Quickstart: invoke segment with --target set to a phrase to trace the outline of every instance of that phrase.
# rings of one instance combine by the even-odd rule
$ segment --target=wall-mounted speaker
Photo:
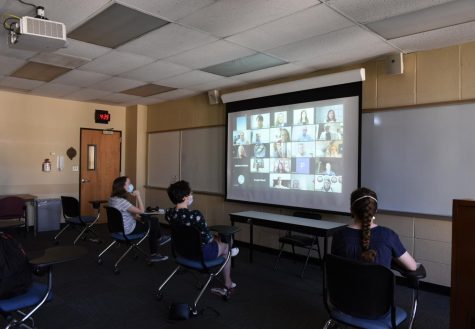
[[[208,91],[208,97],[210,106],[211,105],[215,105],[220,103],[220,94],[219,90],[210,90],[212,91]]]
[[[386,70],[387,74],[393,75],[398,74],[402,74],[404,73],[403,54],[401,53],[397,53],[389,55],[388,56],[386,60]]]

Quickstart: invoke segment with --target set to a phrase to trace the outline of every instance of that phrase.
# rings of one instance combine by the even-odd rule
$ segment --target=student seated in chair
[[[169,186],[167,190],[168,195],[172,203],[176,205],[174,208],[170,208],[166,210],[165,218],[170,222],[170,225],[190,225],[201,231],[202,243],[202,251],[205,261],[215,259],[221,256],[227,257],[229,246],[227,243],[221,242],[219,238],[212,235],[209,230],[205,219],[202,213],[198,210],[191,210],[187,208],[193,203],[193,195],[188,182],[182,180],[174,183]],[[225,288],[213,288],[211,292],[224,296],[228,290],[236,287],[236,285],[231,279],[231,262],[228,262],[223,269],[224,282]],[[232,248],[231,253],[232,258],[239,253],[239,248]]]
[[[376,192],[364,187],[351,192],[351,214],[354,219],[354,223],[340,230],[333,236],[332,249],[332,253],[336,255],[378,264],[391,268],[391,261],[394,260],[403,268],[410,271],[415,271],[417,268],[417,264],[413,257],[407,252],[396,233],[390,229],[374,223],[378,204]]]
[[[109,206],[117,209],[121,212],[123,220],[125,235],[146,232],[149,224],[150,228],[150,232],[148,238],[149,242],[150,254],[149,262],[160,262],[168,259],[169,258],[158,253],[157,238],[159,238],[159,243],[160,245],[164,244],[170,240],[170,236],[161,236],[158,218],[150,216],[147,225],[140,216],[145,210],[139,191],[135,190],[128,177],[122,176],[115,179],[113,183],[111,196],[109,199]],[[136,201],[135,207],[128,199],[128,197],[134,197]]]

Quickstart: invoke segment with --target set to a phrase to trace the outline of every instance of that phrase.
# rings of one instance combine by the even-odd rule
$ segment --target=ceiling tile
[[[386,39],[392,39],[396,38],[456,25],[466,23],[471,21],[475,21],[475,4],[473,0],[460,0],[455,2],[452,2],[405,14],[374,22],[366,25],[366,26]]]
[[[217,38],[205,33],[175,24],[168,24],[162,28],[151,32],[118,48],[120,50],[152,57],[156,59],[160,59],[213,42],[214,41],[219,40]]]
[[[161,99],[166,100],[180,99],[179,98],[187,97],[199,94],[200,92],[190,90],[182,89],[178,89],[169,92],[163,93],[157,96]]]
[[[185,88],[189,86],[196,85],[202,83],[206,83],[215,80],[222,79],[222,76],[220,76],[200,71],[191,71],[186,73],[176,76],[158,81],[160,84],[176,88]]]
[[[117,51],[112,51],[82,66],[81,69],[82,70],[97,72],[112,75],[117,75],[123,73],[127,71],[132,70],[150,63],[154,61],[152,58],[146,57],[144,56]]]
[[[198,69],[225,62],[235,59],[255,54],[255,51],[231,43],[223,40],[219,40],[210,44],[190,50],[168,58],[167,61],[183,65],[194,69]]]
[[[82,65],[90,61],[89,59],[73,56],[62,54],[44,52],[46,53],[40,53],[31,58],[30,61],[40,63],[46,64],[63,67],[73,69]]]
[[[110,76],[104,74],[92,72],[78,70],[76,69],[65,74],[54,80],[53,82],[56,83],[69,85],[81,87],[85,87],[93,85],[103,80],[110,78]]]
[[[217,89],[223,89],[237,86],[245,84],[244,83],[244,82],[236,79],[230,78],[221,78],[223,79],[215,80],[206,83],[202,83],[188,87],[189,90],[201,91],[205,91]]]
[[[432,31],[420,33],[413,35],[390,40],[391,43],[407,52],[412,52],[430,49],[434,49],[466,43],[475,40],[475,22],[468,22],[470,23],[461,24]]]
[[[19,78],[49,82],[62,75],[70,71],[70,69],[46,64],[32,62],[28,62],[23,66],[19,68],[11,74],[11,76]]]
[[[119,92],[125,90],[134,88],[145,84],[145,82],[118,77],[112,77],[112,78],[105,80],[101,81],[98,83],[91,86],[93,88],[113,92]]]
[[[308,38],[316,35],[320,35],[354,25],[351,21],[324,5],[321,4],[285,17],[232,36],[226,39],[244,46],[259,50],[264,50],[273,48]]]
[[[400,0],[396,1],[378,0],[359,0],[355,1],[341,0],[330,0],[325,3],[335,8],[359,22],[364,23],[371,22],[395,16],[441,4],[453,1],[454,0]]]
[[[80,89],[79,87],[65,85],[52,83],[46,83],[32,90],[31,93],[32,94],[48,97],[55,97],[60,98],[67,95],[72,93]]]
[[[243,81],[250,82],[255,82],[265,80],[275,79],[283,77],[288,76],[306,73],[314,71],[314,68],[300,66],[293,64],[289,63],[257,71],[247,73],[236,76],[235,78]]]
[[[67,39],[67,48],[63,48],[59,49],[56,53],[75,56],[80,57],[87,58],[91,60],[101,56],[112,50],[112,49],[104,47],[91,44],[76,40],[72,39]]]
[[[162,93],[175,89],[167,86],[158,85],[154,84],[148,84],[146,85],[145,85],[127,90],[121,92],[125,94],[138,96],[145,97]]]
[[[319,57],[330,56],[341,52],[350,54],[361,49],[366,53],[369,58],[374,57],[373,52],[374,47],[388,47],[387,52],[396,51],[387,45],[377,36],[373,33],[365,30],[359,27],[350,27],[341,30],[303,40],[267,51],[269,53],[280,58],[290,61],[300,61],[310,59],[318,60]],[[373,50],[370,52],[366,51],[369,49]]]
[[[17,69],[25,64],[25,61],[20,59],[13,58],[0,55],[0,75],[8,75],[15,71]]]
[[[89,43],[110,48],[115,48],[149,32],[168,24],[168,21],[155,17],[117,3],[112,3],[111,5],[88,20],[72,31],[68,33],[68,38],[79,40]]]
[[[143,81],[150,82],[158,81],[162,79],[181,74],[186,72],[191,71],[191,69],[180,65],[175,64],[165,61],[158,61],[153,63],[146,65],[138,69],[126,72],[120,75],[121,76]]]
[[[128,0],[127,3],[132,6],[139,9],[150,13],[159,17],[166,17],[166,19],[170,21],[174,21],[185,16],[186,16],[199,9],[217,1],[215,0],[165,0],[156,1],[142,0]]]
[[[321,2],[314,0],[295,0],[291,1],[285,0],[261,1],[249,0],[221,0],[211,5],[201,9],[178,21],[182,24],[202,30],[221,37],[227,37],[240,32],[305,9]]]
[[[102,91],[95,89],[84,88],[72,93],[67,95],[66,98],[69,99],[81,101],[87,101],[97,99],[101,97],[104,97],[111,93],[104,91]]]
[[[40,86],[45,83],[42,81],[32,80],[19,78],[15,77],[4,77],[0,82],[0,86],[5,87],[9,87],[14,89],[27,90],[31,90],[36,88]]]
[[[138,105],[136,104],[143,105],[148,105],[160,103],[166,101],[164,100],[151,97],[140,97],[136,99],[135,99],[132,101],[128,102],[124,102],[123,106]]]

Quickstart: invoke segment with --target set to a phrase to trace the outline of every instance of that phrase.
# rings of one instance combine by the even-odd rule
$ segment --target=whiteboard
[[[187,180],[190,184],[193,190],[201,192],[224,194],[225,164],[225,126],[219,126],[217,127],[212,127],[182,130],[178,131],[166,132],[149,133],[148,156],[147,169],[148,167],[147,185],[154,187],[167,188],[169,184],[178,180]]]
[[[181,172],[181,179],[188,181],[195,191],[219,193],[224,195],[225,161],[225,142],[226,142],[224,126],[201,129],[182,130]]]
[[[148,146],[147,185],[155,187],[167,187],[179,178],[180,168],[180,131],[170,131],[172,132],[154,133],[150,133],[148,136]]]
[[[378,204],[380,209],[393,211],[448,216],[452,214],[452,199],[475,198],[475,104],[454,104],[450,105],[405,109],[363,114],[362,125],[361,177],[362,185],[375,190],[379,197]]]

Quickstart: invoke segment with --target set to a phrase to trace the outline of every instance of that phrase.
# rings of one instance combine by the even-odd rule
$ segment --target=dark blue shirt
[[[166,210],[165,217],[167,221],[171,224],[190,225],[194,227],[200,231],[203,245],[212,241],[213,237],[208,228],[204,217],[202,213],[198,210],[190,210],[186,208],[177,209],[175,208],[170,208]]]
[[[377,254],[375,259],[375,263],[383,265],[390,268],[392,259],[401,257],[406,251],[399,238],[395,232],[388,228],[380,226],[377,226],[371,229],[370,245],[370,249],[375,250]],[[359,259],[362,252],[362,245],[361,240],[362,232],[361,230],[348,227],[345,227],[334,234],[332,242],[332,254],[354,259]]]

